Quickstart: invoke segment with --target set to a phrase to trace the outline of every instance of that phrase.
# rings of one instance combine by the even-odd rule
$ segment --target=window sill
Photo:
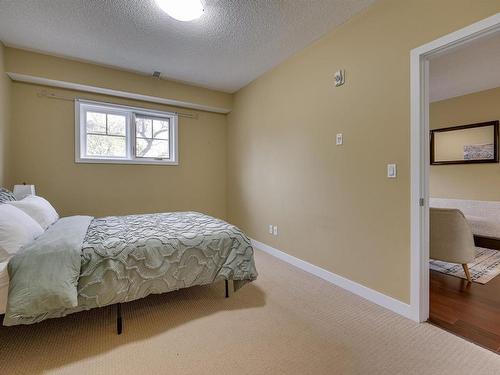
[[[80,158],[75,159],[75,163],[92,164],[126,164],[131,165],[129,164],[136,165],[172,165],[174,166],[179,164],[179,161],[161,160],[141,160],[119,159],[102,159]]]

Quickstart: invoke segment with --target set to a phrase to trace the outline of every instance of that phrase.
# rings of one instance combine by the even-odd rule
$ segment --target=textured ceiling
[[[429,93],[431,102],[447,99],[493,88],[500,87],[500,32],[495,33],[480,38],[454,48],[432,59],[430,63],[430,82]]]
[[[231,92],[235,91],[286,59],[375,1],[373,0],[204,0],[205,12],[200,19],[185,23],[174,20],[160,10],[153,0],[0,0],[0,40],[8,45],[117,67],[148,74],[156,70],[163,72],[161,77]]]

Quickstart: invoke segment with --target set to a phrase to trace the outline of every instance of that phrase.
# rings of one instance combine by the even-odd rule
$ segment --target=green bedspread
[[[258,277],[253,258],[253,249],[248,238],[236,227],[216,218],[193,212],[168,213],[98,218],[72,217],[59,220],[38,239],[11,260],[9,264],[10,283],[7,309],[3,325],[30,324],[49,318],[62,316],[86,309],[135,300],[154,293],[162,293],[196,285],[208,284],[221,279],[235,279],[235,288]],[[34,287],[34,279],[40,279],[38,286]]]

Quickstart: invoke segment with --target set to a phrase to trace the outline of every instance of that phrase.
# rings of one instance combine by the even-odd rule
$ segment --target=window
[[[170,128],[169,119],[163,118],[157,118],[140,116],[136,116],[136,148],[135,156],[138,158],[169,158],[169,126]]]
[[[86,101],[76,100],[75,104],[76,118],[76,135],[75,140],[76,162],[85,163],[166,164],[178,164],[177,155],[177,114],[137,108]]]

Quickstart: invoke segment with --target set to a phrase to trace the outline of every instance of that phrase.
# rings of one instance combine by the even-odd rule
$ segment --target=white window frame
[[[75,99],[75,163],[132,164],[178,165],[178,115],[173,112],[165,112],[136,107],[127,106],[79,99]],[[86,147],[86,112],[88,111],[122,115],[126,117],[126,131],[127,153],[126,157],[103,157],[89,156],[85,155]],[[136,128],[135,119],[136,115],[167,119],[169,120],[169,158],[148,158],[135,156],[136,138]]]

